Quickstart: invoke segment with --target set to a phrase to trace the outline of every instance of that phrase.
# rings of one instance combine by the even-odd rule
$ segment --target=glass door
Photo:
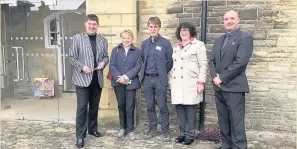
[[[11,66],[11,72],[8,76],[8,79],[11,84],[11,89],[5,93],[11,93],[10,108],[2,110],[1,114],[14,119],[19,119],[45,121],[58,122],[59,118],[58,107],[59,99],[62,97],[60,83],[58,77],[58,57],[59,47],[58,43],[59,31],[59,20],[57,16],[58,12],[54,7],[56,4],[52,1],[38,1],[12,1],[8,4],[6,4],[7,8],[5,11],[8,17],[6,30],[8,31],[9,37],[5,38],[7,41],[8,53],[4,56],[8,59]]]
[[[66,1],[69,1],[68,5],[67,10],[62,11],[59,15],[60,25],[59,29],[60,33],[60,41],[61,54],[60,58],[62,66],[59,75],[62,81],[63,85],[62,91],[63,93],[63,98],[60,98],[59,107],[59,122],[75,122],[76,112],[76,108],[77,104],[76,99],[75,88],[72,82],[72,70],[73,68],[69,62],[68,56],[69,52],[69,46],[73,35],[81,33],[85,31],[84,23],[86,14],[85,0],[79,0],[73,1],[74,3],[70,6],[71,2],[68,0],[59,0],[67,5]]]
[[[0,55],[1,60],[0,64],[1,102],[5,108],[1,108],[0,116],[7,118],[56,122],[75,122],[76,101],[75,92],[71,79],[72,72],[72,68],[68,61],[69,45],[73,35],[84,31],[84,22],[86,9],[85,0],[38,0],[16,1],[2,2],[1,8],[1,48]]]
[[[1,32],[0,41],[0,90],[1,110],[9,109],[11,105],[10,104],[11,97],[13,93],[13,83],[11,75],[12,75],[12,56],[9,38],[10,36],[8,29],[9,27],[9,15],[7,11],[9,10],[9,6],[7,5],[1,5],[0,10],[0,18],[1,16],[0,23],[0,34]],[[2,119],[2,114],[0,112],[1,117]],[[8,115],[3,115],[3,116],[7,116]]]

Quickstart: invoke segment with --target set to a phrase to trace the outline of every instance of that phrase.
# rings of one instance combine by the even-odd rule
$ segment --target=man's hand
[[[124,77],[122,76],[118,76],[118,79],[115,81],[121,83],[122,84],[126,84],[126,81]]]
[[[105,65],[105,63],[104,62],[100,62],[97,68],[99,69],[103,69]]]
[[[213,81],[219,88],[220,86],[220,85],[222,82],[220,78],[219,79],[219,74],[216,75],[218,76],[214,78]]]
[[[92,72],[92,68],[91,70],[88,66],[83,66],[83,70],[82,68],[83,72],[88,73]]]
[[[197,86],[197,91],[198,93],[202,93],[204,89],[204,84],[202,83],[198,83]]]

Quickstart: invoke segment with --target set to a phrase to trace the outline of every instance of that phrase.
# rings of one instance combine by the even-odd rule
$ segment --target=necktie
[[[226,35],[223,45],[223,49],[225,47],[227,43],[230,36],[230,34],[226,34]]]

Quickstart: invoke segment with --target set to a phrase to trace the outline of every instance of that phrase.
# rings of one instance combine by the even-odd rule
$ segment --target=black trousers
[[[179,124],[180,132],[180,136],[184,136],[189,139],[195,139],[196,123],[196,109],[197,105],[180,105],[182,104],[174,106],[176,107],[177,116]]]
[[[125,129],[127,133],[135,131],[134,130],[134,113],[135,109],[136,93],[136,89],[130,90],[126,90],[126,87],[124,86],[117,86],[119,87],[114,87],[114,89],[116,96],[118,104],[119,117],[120,121],[120,125],[121,129]]]
[[[76,135],[77,139],[82,139],[86,137],[86,132],[88,128],[88,132],[93,132],[98,130],[98,123],[97,119],[98,115],[98,110],[102,89],[99,84],[98,82],[98,78],[97,73],[94,73],[92,81],[90,85],[91,86],[86,87],[76,86],[77,105],[76,118]]]
[[[218,116],[220,131],[222,135],[222,148],[242,149],[246,149],[247,147],[247,142],[245,130],[245,125],[244,121],[245,113],[245,93],[226,92],[221,90],[222,91],[215,91],[215,95],[217,112]]]

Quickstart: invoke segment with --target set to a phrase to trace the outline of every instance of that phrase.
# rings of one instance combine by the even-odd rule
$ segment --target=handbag
[[[212,131],[208,131],[201,133],[197,136],[196,137],[197,139],[205,141],[207,140],[210,141],[217,143],[222,141],[222,137],[220,131],[221,130],[216,130]]]
[[[106,78],[109,80],[113,79],[112,78],[112,75],[110,71],[109,70]]]

